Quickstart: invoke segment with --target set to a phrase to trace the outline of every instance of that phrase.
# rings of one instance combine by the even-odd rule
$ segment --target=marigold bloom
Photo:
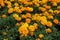
[[[31,18],[31,14],[30,13],[26,13],[26,17]]]
[[[45,24],[49,27],[52,27],[52,22],[49,21]]]
[[[46,10],[46,8],[40,7],[39,6],[39,10],[42,10],[40,11],[45,12]]]
[[[39,34],[39,38],[43,38],[45,36],[43,34]]]
[[[48,15],[48,19],[53,19],[53,16],[52,15]]]
[[[31,7],[27,7],[25,10],[29,12],[32,12],[33,10],[33,8]]]
[[[28,17],[26,20],[26,23],[30,23],[31,21]]]
[[[0,17],[5,18],[6,18],[6,15],[4,14]]]
[[[40,38],[36,38],[36,40],[42,40]]]
[[[21,18],[23,18],[23,19],[28,17],[25,16],[27,15],[22,15]]]
[[[13,13],[13,8],[9,8],[8,11],[9,14]]]
[[[25,22],[21,27],[20,26],[18,30],[21,35],[26,36],[27,36],[29,32],[27,28],[28,26],[27,22],[26,24]]]
[[[18,14],[13,14],[14,19],[15,17],[19,17]]]
[[[18,3],[14,3],[15,8],[16,7],[20,5]]]
[[[30,36],[33,36],[34,34],[34,32],[30,32]]]
[[[45,30],[47,33],[51,33],[53,31],[49,28]]]
[[[29,28],[30,31],[35,31],[35,27],[32,25],[30,25]]]
[[[52,21],[56,24],[58,24],[60,22],[56,19],[55,19]]]
[[[20,21],[21,19],[21,17],[15,17],[15,20]]]

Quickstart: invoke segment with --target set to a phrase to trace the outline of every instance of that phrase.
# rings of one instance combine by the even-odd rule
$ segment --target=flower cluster
[[[24,40],[52,40],[56,39],[53,37],[55,33],[56,32],[54,31],[59,32],[60,20],[60,0],[0,0],[0,19],[1,21],[0,26],[2,26],[0,29],[3,27],[2,31],[1,32],[2,36],[5,36],[3,37],[4,39],[3,40],[17,40],[13,38],[17,38],[16,37],[15,33],[17,33],[17,34],[19,38],[19,39]],[[12,30],[13,33],[9,34]],[[5,30],[6,31],[3,30],[4,28]],[[45,37],[48,36],[47,38]],[[1,39],[2,40],[2,37]]]

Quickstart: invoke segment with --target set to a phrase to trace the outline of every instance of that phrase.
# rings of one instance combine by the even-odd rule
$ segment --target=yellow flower
[[[46,25],[47,21],[47,18],[44,16],[42,16],[41,19],[41,24]]]
[[[38,29],[38,25],[39,24],[35,23],[32,25],[35,26],[35,29]]]
[[[43,38],[45,36],[43,34],[39,34],[39,38]]]
[[[52,27],[52,22],[49,21],[45,24],[49,27]]]
[[[42,4],[46,3],[48,0],[42,0]]]
[[[21,17],[15,17],[15,20],[20,21],[21,19]]]
[[[2,32],[3,36],[4,35],[8,34],[6,32]]]
[[[18,30],[21,35],[26,36],[27,36],[29,32],[27,28],[28,26],[27,22],[26,24],[25,22],[21,27],[20,26]]]
[[[19,17],[18,14],[13,14],[14,19],[15,17]]]
[[[36,40],[42,40],[40,38],[36,38]]]
[[[59,14],[60,12],[59,10],[55,10],[54,13],[55,14]]]
[[[51,9],[49,9],[49,12],[53,14],[53,10]]]
[[[4,40],[8,40],[8,38],[4,38],[6,39],[2,39]]]
[[[53,31],[49,28],[45,30],[47,33],[51,33]]]
[[[13,2],[15,0],[10,0],[10,2]]]
[[[11,5],[7,5],[7,8],[11,8],[12,6]]]
[[[57,6],[57,3],[55,2],[52,3],[53,6]]]
[[[16,23],[16,26],[20,26],[20,24],[18,23]]]
[[[17,12],[19,9],[19,7],[14,7],[14,11]]]
[[[16,7],[20,5],[18,3],[14,3],[15,8]]]
[[[8,10],[8,14],[14,13],[13,12],[13,8],[9,8]]]
[[[30,25],[29,28],[30,31],[35,31],[35,27],[32,25]]]
[[[43,15],[48,16],[49,14],[46,10],[43,14]]]

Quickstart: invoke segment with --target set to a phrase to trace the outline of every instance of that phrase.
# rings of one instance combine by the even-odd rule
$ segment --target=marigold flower
[[[29,28],[30,31],[35,31],[35,27],[32,25],[30,25]]]
[[[57,3],[55,2],[52,3],[53,6],[57,6]]]
[[[27,18],[26,15],[22,15],[21,18]]]
[[[26,24],[25,22],[21,27],[20,26],[18,30],[21,35],[26,36],[27,36],[29,32],[27,28],[28,26],[27,22]]]
[[[32,7],[28,7],[27,6],[26,11],[31,12],[33,11],[33,8]]]
[[[28,17],[26,20],[26,23],[30,23],[31,21]]]
[[[20,21],[21,19],[21,17],[15,17],[15,20]]]
[[[40,38],[36,38],[36,40],[42,40]]]
[[[60,22],[56,19],[55,19],[52,21],[56,24],[58,24]]]
[[[40,7],[39,6],[39,10],[42,10],[40,11],[45,12],[46,10],[46,8]]]
[[[6,18],[6,15],[4,14],[0,17],[5,18]]]
[[[45,24],[49,27],[52,27],[52,23],[49,21]]]
[[[39,38],[43,38],[45,36],[43,34],[39,34]]]
[[[9,14],[13,13],[13,8],[9,8],[8,11]]]
[[[53,16],[52,15],[48,15],[48,19],[53,19]]]
[[[31,14],[30,13],[26,13],[26,17],[31,18]]]
[[[35,29],[38,29],[38,25],[39,24],[35,23],[32,25],[35,26]]]
[[[16,7],[20,5],[18,3],[14,3],[15,8]]]
[[[44,4],[49,0],[42,0],[42,4]]]
[[[18,14],[13,14],[14,19],[15,17],[19,17]]]
[[[47,29],[46,30],[47,33],[51,33],[53,31],[49,28]]]
[[[34,32],[30,32],[30,36],[33,36],[34,34]]]

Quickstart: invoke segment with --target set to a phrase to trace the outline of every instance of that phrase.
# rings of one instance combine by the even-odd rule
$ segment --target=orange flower
[[[25,10],[29,12],[32,12],[33,10],[33,8],[31,7],[27,7]]]
[[[34,32],[30,32],[30,36],[33,36],[34,34]]]
[[[31,18],[31,14],[30,13],[26,13],[26,17]]]
[[[39,38],[43,38],[45,36],[43,34],[39,34]]]
[[[45,30],[47,33],[51,33],[53,31],[49,28]]]
[[[6,15],[4,14],[3,13],[2,18],[6,18]]]
[[[49,27],[52,27],[52,23],[49,21],[45,24]]]
[[[0,0],[0,4],[3,8],[5,5],[3,0]]]
[[[46,9],[50,9],[51,7],[52,6],[43,5]]]
[[[13,13],[13,8],[9,8],[8,11],[9,14]]]
[[[42,40],[40,38],[36,38],[36,40]]]
[[[58,24],[60,22],[56,19],[55,19],[52,21],[56,24]]]
[[[39,10],[42,10],[40,11],[45,12],[47,10],[45,8],[41,7],[39,7]]]
[[[48,19],[53,19],[53,16],[52,15],[48,15]]]
[[[53,6],[57,6],[57,3],[55,2],[52,3]]]
[[[28,23],[32,22],[31,21],[31,20],[27,18],[26,21]]]
[[[27,36],[29,32],[27,28],[28,26],[27,22],[26,24],[25,22],[21,27],[20,26],[18,30],[21,35],[26,36]]]
[[[26,18],[26,15],[23,15],[20,17],[25,18]]]

